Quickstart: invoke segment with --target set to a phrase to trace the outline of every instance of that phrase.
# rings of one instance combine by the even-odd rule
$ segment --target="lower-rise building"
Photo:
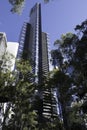
[[[3,54],[4,56],[7,46],[7,41],[6,34],[4,32],[0,32],[0,62],[3,58]]]

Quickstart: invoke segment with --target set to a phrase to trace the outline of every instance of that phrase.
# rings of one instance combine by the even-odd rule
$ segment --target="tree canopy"
[[[87,20],[83,22],[82,21],[81,25],[77,25],[75,29],[77,32],[78,30],[77,34],[67,33],[62,35],[60,39],[56,40],[54,43],[56,47],[56,49],[52,50],[51,54],[54,67],[57,70],[55,71],[54,72],[52,84],[54,81],[55,86],[57,89],[58,96],[57,96],[62,112],[60,111],[62,115],[64,127],[66,130],[71,129],[78,129],[85,130],[86,128],[86,123],[87,119],[86,116],[87,110],[86,112],[87,104],[87,96],[86,98],[87,92],[87,83],[86,85],[87,79],[86,81],[87,75],[87,57],[86,59],[87,47]],[[79,127],[80,125],[80,129]],[[79,32],[81,33],[78,33]]]
[[[23,10],[23,9],[25,6],[26,0],[8,0],[9,2],[12,6],[11,11],[12,13],[16,13],[21,14]],[[46,3],[47,3],[52,0],[42,0]]]

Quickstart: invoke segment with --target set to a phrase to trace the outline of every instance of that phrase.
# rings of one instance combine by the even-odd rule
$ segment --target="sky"
[[[21,15],[15,14],[13,14],[10,12],[11,6],[8,1],[9,0],[0,0],[0,32],[5,32],[7,36],[7,39],[8,41],[17,42],[19,41],[19,37],[22,26],[24,22],[29,22],[29,14],[30,10],[35,4],[37,2],[41,3],[42,25],[42,30],[43,32],[47,32],[49,34],[50,42],[50,46],[51,50],[53,47],[53,43],[58,39],[60,39],[61,35],[67,33],[67,32],[71,32],[74,33],[74,29],[77,24],[82,24],[80,23],[87,19],[87,0],[52,0],[48,3],[46,4],[45,5],[44,0],[26,0],[25,6]]]

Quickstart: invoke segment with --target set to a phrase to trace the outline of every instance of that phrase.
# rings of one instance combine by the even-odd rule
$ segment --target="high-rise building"
[[[49,46],[49,35],[46,33],[42,32],[41,11],[41,4],[37,3],[36,3],[34,7],[31,9],[30,14],[30,19],[29,23],[24,23],[24,24],[21,31],[19,43],[18,58],[22,58],[31,60],[32,64],[32,71],[34,75],[36,75],[34,82],[38,83],[40,85],[43,81],[43,77],[48,75],[49,70],[50,66]],[[53,92],[51,89],[43,91],[43,90],[39,88],[38,90],[38,94],[40,98],[40,104],[41,102],[40,108],[38,108],[40,114],[45,117],[48,118],[52,117],[54,115],[53,110],[54,112],[54,108],[52,107],[57,107],[52,103],[55,103],[56,105],[55,99],[53,96],[52,98]],[[49,100],[46,99],[48,98]]]
[[[5,53],[7,46],[7,41],[6,34],[4,32],[0,32],[0,60],[2,60],[2,58]]]
[[[41,82],[42,64],[42,35],[41,20],[41,5],[37,3],[31,10],[30,13],[30,22],[28,23],[24,23],[21,33],[20,39],[19,43],[20,41],[19,47],[18,56],[19,58],[21,56],[21,52],[24,59],[25,58],[29,57],[32,61],[33,62],[32,67],[32,72],[39,77],[35,78],[36,83],[37,82]]]

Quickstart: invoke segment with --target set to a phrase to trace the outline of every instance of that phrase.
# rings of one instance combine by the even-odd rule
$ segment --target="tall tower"
[[[40,72],[41,74],[42,69],[40,68],[43,68],[38,66],[42,66],[42,50],[41,52],[42,46],[41,47],[42,40],[42,36],[41,21],[41,5],[37,3],[36,3],[34,7],[31,9],[30,14],[30,22],[28,23],[24,23],[23,27],[22,27],[19,44],[18,57],[24,56],[22,57],[25,58],[27,57],[32,60],[33,64],[32,65],[32,70],[33,74],[37,75],[37,78],[35,78],[35,82],[39,82],[40,81],[39,76],[40,78],[39,73]]]
[[[38,83],[39,85],[41,84],[43,80],[43,76],[47,76],[49,71],[50,66],[49,57],[49,51],[48,47],[49,43],[49,35],[46,33],[42,32],[41,19],[41,4],[37,3],[36,3],[34,7],[31,9],[30,14],[30,22],[28,23],[24,23],[23,27],[22,27],[19,44],[18,57],[21,58],[21,57],[29,59],[33,62],[32,67],[32,71],[34,75],[38,75],[37,76],[34,80],[34,82]],[[47,117],[49,115],[49,119],[53,113],[53,107],[51,97],[53,95],[51,90],[49,90],[43,91],[42,88],[39,88],[38,90],[38,94],[40,98],[41,107],[39,109],[38,107],[39,114],[44,115],[42,116]],[[46,103],[46,95],[49,99]],[[49,97],[50,95],[50,99]],[[46,110],[47,108],[47,112]],[[51,113],[49,114],[47,113]]]
[[[33,68],[33,72],[36,76],[37,75],[36,83],[37,82],[41,82],[42,65],[42,33],[41,18],[41,4],[37,3],[38,4],[34,4],[36,5],[31,9],[30,14],[30,18],[31,30],[30,34],[31,32],[31,36],[30,43],[32,42],[32,45],[29,47],[33,49],[31,49],[32,59],[33,63],[34,61]]]

